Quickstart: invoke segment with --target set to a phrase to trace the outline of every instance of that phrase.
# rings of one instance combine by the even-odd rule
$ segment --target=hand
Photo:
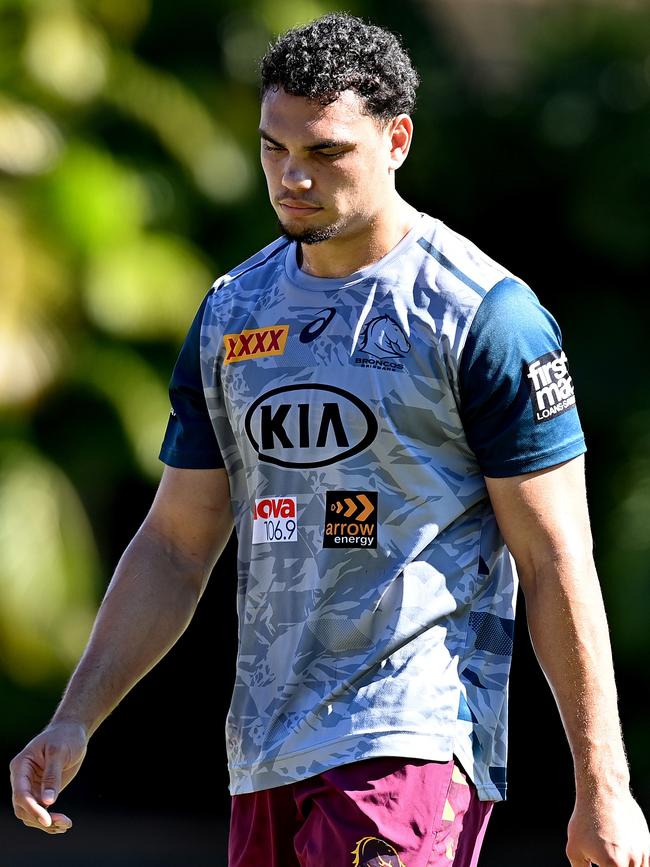
[[[10,772],[15,815],[27,826],[37,828],[51,834],[66,832],[72,825],[71,819],[62,813],[49,812],[46,808],[52,805],[61,791],[76,775],[86,754],[88,739],[86,731],[81,724],[70,722],[60,722],[51,724],[31,741],[10,763]]]
[[[592,798],[577,798],[575,808],[569,824],[566,853],[572,867],[587,867],[592,864],[601,867],[650,867],[650,837],[648,826],[641,810],[629,790],[616,794],[609,794]]]

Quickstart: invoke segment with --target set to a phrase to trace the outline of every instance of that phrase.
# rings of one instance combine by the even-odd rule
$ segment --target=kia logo
[[[257,398],[249,408],[245,418],[245,430],[249,440],[262,461],[289,468],[311,468],[331,465],[357,454],[369,446],[377,436],[378,426],[376,418],[371,410],[359,397],[336,386],[326,385],[295,384],[270,390]]]

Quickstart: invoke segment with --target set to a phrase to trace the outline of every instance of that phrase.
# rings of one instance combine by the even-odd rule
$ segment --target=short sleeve
[[[512,278],[506,278],[494,286],[483,299],[470,328],[459,365],[460,412],[468,443],[475,454],[482,471],[487,477],[506,477],[544,469],[582,454],[586,448],[577,410],[573,384],[566,355],[561,346],[561,332],[555,320],[528,287]]]
[[[172,408],[159,457],[164,463],[177,468],[198,469],[211,469],[224,467],[223,461],[206,404],[201,374],[200,347],[201,326],[206,305],[212,289],[205,298],[189,330],[172,373],[169,389]]]

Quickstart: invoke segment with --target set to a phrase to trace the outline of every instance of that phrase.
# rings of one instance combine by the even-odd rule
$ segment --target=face
[[[362,113],[362,101],[353,91],[343,91],[335,102],[322,106],[303,97],[291,95],[280,89],[267,92],[261,105],[261,161],[266,178],[271,202],[277,214],[281,230],[289,238],[309,244],[360,233],[377,218],[395,188],[392,173],[406,155],[406,149],[395,148],[397,122],[407,116],[401,115],[382,129],[370,116]]]

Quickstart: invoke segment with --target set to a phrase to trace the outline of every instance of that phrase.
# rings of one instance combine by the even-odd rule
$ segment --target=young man
[[[50,725],[11,762],[15,811],[26,824],[52,833],[71,826],[67,816],[46,810],[79,769],[90,736],[133,685],[162,657],[185,629],[235,521],[239,545],[239,648],[236,681],[226,729],[232,800],[230,867],[321,867],[325,865],[476,866],[492,804],[505,796],[506,702],[517,580],[513,557],[525,592],[530,630],[539,660],[554,692],[574,756],[577,796],[566,848],[572,867],[649,867],[648,827],[629,791],[605,617],[591,551],[582,458],[585,448],[558,326],[524,283],[438,220],[414,210],[395,190],[395,174],[410,150],[417,75],[395,36],[351,16],[332,14],[280,37],[262,60],[261,160],[283,236],[215,282],[195,318],[174,371],[171,389],[173,410],[160,457],[167,465],[151,511],[122,558],[102,604],[91,638]]]

